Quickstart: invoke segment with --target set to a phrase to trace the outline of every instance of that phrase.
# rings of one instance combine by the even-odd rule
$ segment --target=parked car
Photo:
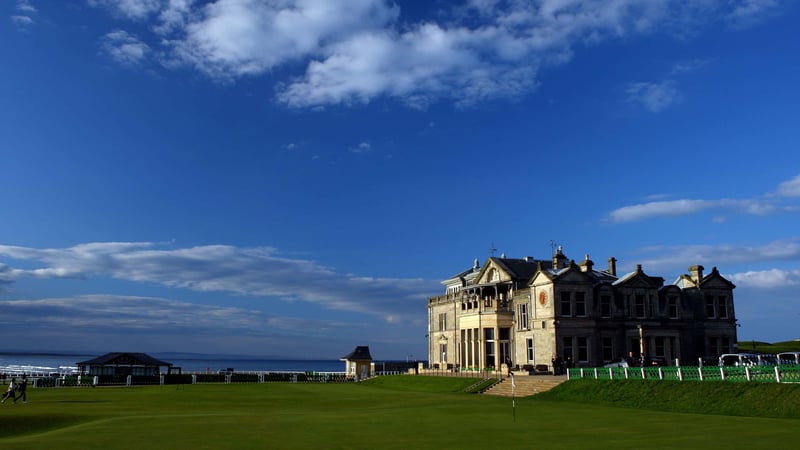
[[[616,358],[603,366],[607,368],[624,367],[649,367],[666,366],[668,365],[665,357],[656,356],[654,357],[646,357],[643,362],[641,358],[635,358],[629,362],[628,358],[622,357]]]
[[[699,363],[700,367],[713,366],[718,366],[719,364],[719,356],[704,356],[699,358]]]
[[[775,355],[765,354],[743,353],[739,353],[735,354],[724,354],[719,357],[719,366],[737,366],[741,367],[764,366],[773,366],[778,365],[778,360]]]
[[[605,368],[630,367],[628,363],[627,358],[623,357],[619,357],[604,365]]]
[[[731,366],[735,367],[746,366],[752,366],[756,365],[757,357],[753,354],[722,354],[719,358],[719,366]]]
[[[800,352],[783,352],[777,354],[778,364],[785,365],[800,365]]]
[[[668,366],[667,361],[665,357],[657,356],[653,356],[651,357],[647,357],[644,362],[644,367],[651,366]]]
[[[758,354],[758,365],[773,366],[779,365],[779,361],[776,355],[768,354]]]

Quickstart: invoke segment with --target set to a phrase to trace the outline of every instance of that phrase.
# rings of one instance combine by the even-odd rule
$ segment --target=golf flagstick
[[[515,395],[514,397],[515,391],[515,381],[514,374],[510,373],[511,378],[512,396],[512,417],[514,423],[515,421]]]

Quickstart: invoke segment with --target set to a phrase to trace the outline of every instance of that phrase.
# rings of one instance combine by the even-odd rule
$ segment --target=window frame
[[[560,316],[565,317],[573,317],[572,300],[572,292],[568,291],[560,291],[560,300],[559,304]]]
[[[528,311],[528,303],[520,303],[517,308],[518,318],[517,325],[519,330],[529,330]]]

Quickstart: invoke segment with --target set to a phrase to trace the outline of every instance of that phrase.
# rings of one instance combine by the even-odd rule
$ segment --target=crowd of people
[[[4,394],[0,403],[5,404],[6,400],[12,399],[15,405],[20,398],[23,403],[27,403],[27,397],[26,393],[28,382],[27,376],[23,374],[21,382],[17,382],[16,378],[12,378],[8,386],[6,393]]]

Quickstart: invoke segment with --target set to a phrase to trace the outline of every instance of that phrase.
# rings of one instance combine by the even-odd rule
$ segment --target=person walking
[[[23,375],[22,381],[18,386],[16,391],[20,394],[14,398],[15,404],[17,400],[21,398],[23,402],[23,403],[27,403],[26,391],[28,382],[27,377],[27,375]]]
[[[14,378],[12,378],[10,382],[7,390],[2,399],[0,403],[4,404],[7,399],[10,398],[16,403],[15,392],[16,394],[16,383]]]

